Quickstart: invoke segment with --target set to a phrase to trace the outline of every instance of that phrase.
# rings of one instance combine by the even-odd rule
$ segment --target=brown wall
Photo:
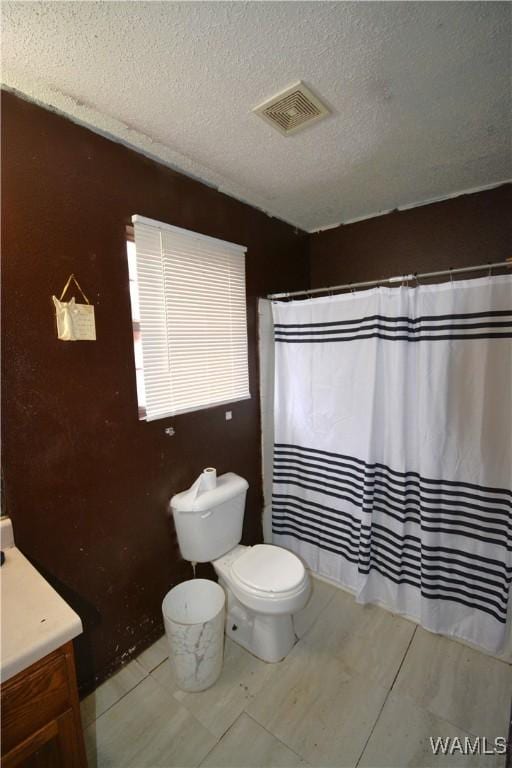
[[[495,189],[400,212],[396,212],[312,235],[309,240],[310,252],[311,287],[321,287],[343,283],[376,279],[396,275],[438,270],[500,261],[512,255],[512,184]]]
[[[3,398],[3,465],[7,514],[11,514],[18,546],[81,615],[85,634],[76,642],[79,682],[84,691],[162,633],[160,601],[173,584],[191,576],[189,565],[181,561],[166,505],[171,495],[187,487],[205,465],[215,465],[219,472],[236,471],[250,482],[243,542],[260,541],[262,503],[257,345],[257,297],[273,290],[299,289],[308,285],[307,238],[283,223],[13,95],[2,94],[2,123]],[[223,406],[152,423],[138,422],[124,228],[135,213],[247,246],[247,281],[251,400],[233,404],[233,421],[225,422]],[[64,343],[57,340],[51,294],[58,294],[72,271],[96,309],[97,342]],[[171,422],[177,431],[173,438],[166,437],[163,429]]]

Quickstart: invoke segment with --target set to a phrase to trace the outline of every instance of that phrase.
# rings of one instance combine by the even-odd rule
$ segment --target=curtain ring
[[[492,267],[489,261],[488,277],[491,277],[492,275]]]
[[[453,268],[451,267],[449,267],[450,281],[453,285]]]
[[[415,274],[414,272],[414,279],[417,286],[420,286],[421,284],[418,275],[417,271]]]

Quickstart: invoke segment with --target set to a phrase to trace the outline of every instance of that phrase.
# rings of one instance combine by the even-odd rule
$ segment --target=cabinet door
[[[70,707],[69,696],[68,674],[65,654],[55,652],[5,683],[2,687],[1,697],[2,711],[2,753],[8,752],[32,736],[43,731],[64,712]]]
[[[2,719],[2,768],[21,766],[25,768],[84,768],[86,764],[76,684],[72,646],[70,642],[9,680],[1,688]]]
[[[2,768],[78,768],[83,765],[81,753],[76,737],[73,711],[69,709],[58,717],[36,732],[32,734],[2,757]]]

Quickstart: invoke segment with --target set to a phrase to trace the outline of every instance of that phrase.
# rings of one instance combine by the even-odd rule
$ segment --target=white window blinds
[[[136,215],[132,219],[134,227],[143,375],[145,404],[141,412],[147,421],[249,398],[245,278],[245,247],[201,235]]]

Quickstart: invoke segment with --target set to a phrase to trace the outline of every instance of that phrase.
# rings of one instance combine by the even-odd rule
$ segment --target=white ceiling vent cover
[[[330,114],[330,110],[300,81],[256,107],[252,110],[284,135],[289,135],[318,120]]]

